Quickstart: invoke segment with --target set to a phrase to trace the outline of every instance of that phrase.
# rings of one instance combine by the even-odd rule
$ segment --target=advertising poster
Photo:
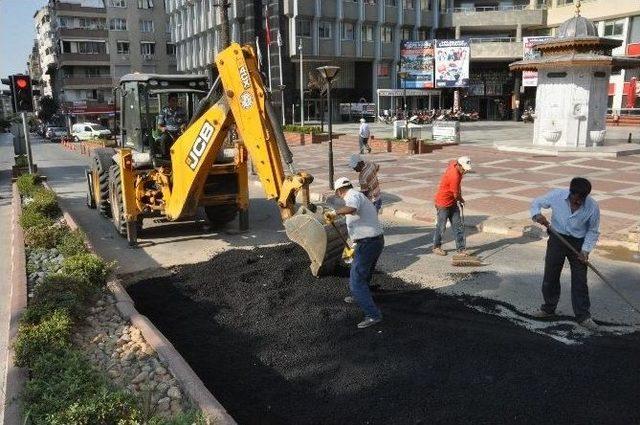
[[[435,86],[439,88],[454,87],[467,87],[469,83],[470,48],[468,40],[455,39],[453,40],[436,40],[435,53]]]
[[[434,87],[434,50],[433,41],[429,40],[423,41],[413,41],[403,40],[401,43],[400,61],[401,67],[401,71],[406,71],[409,75],[405,82],[408,89],[425,89]]]
[[[547,36],[531,36],[529,37],[523,37],[523,60],[535,59],[540,57],[540,53],[532,48],[535,44],[553,37]],[[523,71],[522,76],[522,85],[525,87],[537,87],[538,76],[537,71]]]

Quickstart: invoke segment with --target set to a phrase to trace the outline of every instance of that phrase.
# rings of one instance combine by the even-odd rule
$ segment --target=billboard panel
[[[413,41],[403,40],[401,43],[400,63],[401,71],[406,71],[409,75],[405,82],[407,89],[416,89],[433,88],[434,68],[433,59],[434,61],[434,50],[433,41],[429,40],[421,41]]]
[[[435,87],[467,87],[469,84],[469,73],[470,49],[468,40],[456,39],[452,40],[436,40],[435,51]]]
[[[540,53],[532,48],[537,43],[553,37],[550,36],[532,36],[528,37],[523,37],[523,60],[535,59],[540,57]],[[522,78],[522,85],[525,87],[537,87],[538,76],[537,71],[523,71]]]

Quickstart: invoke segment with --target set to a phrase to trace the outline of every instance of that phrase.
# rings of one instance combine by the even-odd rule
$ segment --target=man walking
[[[461,193],[461,183],[463,175],[471,170],[471,159],[467,156],[463,156],[455,160],[451,161],[448,166],[440,181],[438,190],[435,196],[435,205],[437,212],[437,221],[435,231],[434,229],[433,253],[439,255],[444,256],[448,253],[441,247],[447,221],[451,221],[451,225],[455,238],[456,248],[459,254],[466,255],[463,224],[461,220],[460,211],[458,204],[464,205],[464,200]]]
[[[349,167],[359,173],[359,179],[360,191],[372,202],[375,207],[377,212],[379,212],[381,208],[381,192],[377,175],[380,166],[371,161],[366,161],[358,154],[352,154],[349,160]]]
[[[544,302],[537,314],[538,317],[552,317],[555,313],[561,292],[560,278],[565,259],[569,261],[571,272],[571,293],[572,307],[578,323],[591,330],[597,330],[597,326],[590,316],[590,302],[587,283],[587,264],[589,254],[596,244],[599,236],[600,213],[598,203],[589,195],[591,191],[591,183],[585,178],[576,177],[571,180],[569,189],[555,189],[536,199],[532,202],[530,211],[532,219],[539,224],[552,229],[569,242],[580,254],[576,254],[566,247],[553,232],[549,232],[546,254],[542,291]],[[551,224],[541,212],[541,208],[551,208],[552,212]]]
[[[359,146],[360,154],[364,154],[365,152],[370,153],[371,149],[368,144],[368,141],[370,137],[370,129],[368,124],[364,118],[360,118],[359,139]]]
[[[346,303],[356,301],[365,314],[364,320],[356,326],[361,329],[377,324],[382,321],[382,314],[373,301],[369,287],[372,277],[374,267],[384,247],[384,241],[383,230],[374,206],[364,194],[354,189],[350,181],[344,177],[337,179],[334,186],[336,194],[344,200],[346,206],[325,213],[325,219],[331,221],[335,219],[337,215],[345,215],[348,233],[351,240],[356,244],[354,256],[350,271],[349,286],[352,296],[345,298]]]

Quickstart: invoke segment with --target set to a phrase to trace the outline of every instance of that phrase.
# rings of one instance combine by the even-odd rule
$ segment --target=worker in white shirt
[[[368,144],[368,141],[370,137],[370,131],[369,126],[365,119],[361,117],[360,121],[359,136],[359,148],[361,154],[365,153],[370,153],[371,149]]]

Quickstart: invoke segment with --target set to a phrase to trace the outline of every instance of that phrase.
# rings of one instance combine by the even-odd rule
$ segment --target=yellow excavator
[[[313,180],[312,176],[296,169],[277,117],[269,101],[253,48],[233,43],[216,56],[215,61],[218,76],[209,89],[205,76],[189,75],[129,74],[122,77],[117,90],[120,106],[120,139],[116,148],[99,148],[93,152],[90,167],[87,171],[87,204],[112,220],[117,231],[134,246],[144,217],[162,217],[169,221],[195,217],[201,207],[214,227],[223,225],[238,217],[241,230],[248,229],[249,185],[247,160],[249,156],[267,198],[277,202],[288,239],[303,247],[310,257],[312,273],[317,276],[333,269],[341,257],[346,237],[346,228],[344,220],[329,224],[322,219],[326,206],[309,202],[309,186]],[[182,114],[191,120],[183,126],[182,133],[166,147],[159,140],[157,117],[169,97],[178,98]],[[230,129],[235,129],[236,138],[232,137]]]

